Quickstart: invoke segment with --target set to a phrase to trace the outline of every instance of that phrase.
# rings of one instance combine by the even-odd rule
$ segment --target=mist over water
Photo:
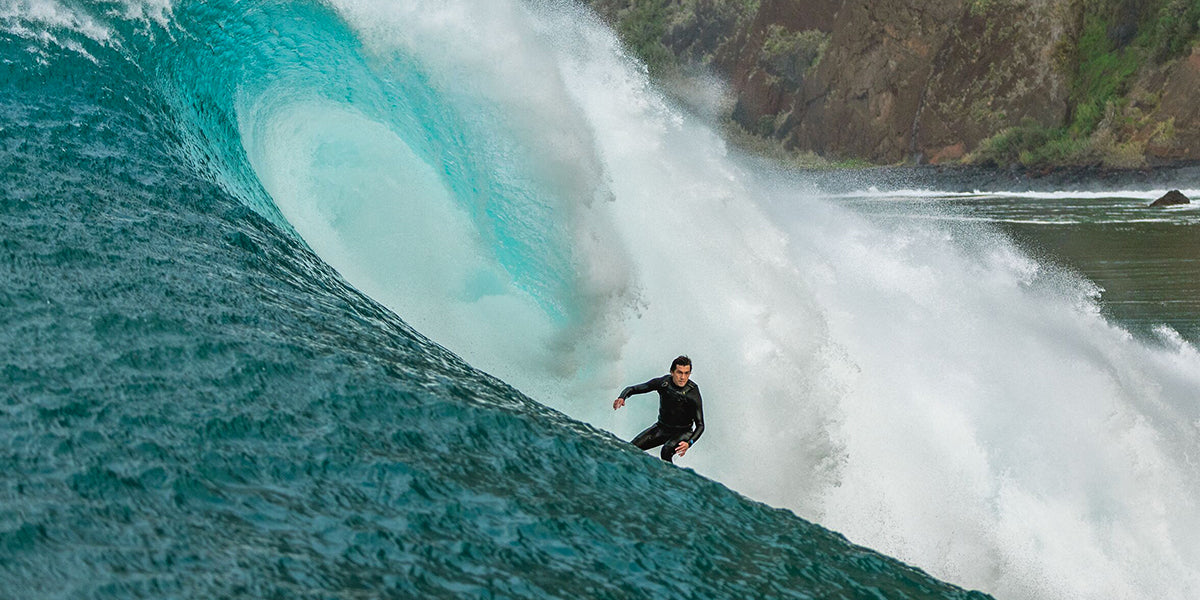
[[[996,228],[970,221],[881,219],[868,207],[847,208],[794,181],[738,157],[706,123],[671,105],[595,17],[564,2],[457,1],[335,2],[348,38],[330,35],[322,52],[275,55],[284,68],[273,79],[233,89],[235,134],[271,206],[304,241],[343,276],[426,335],[540,401],[627,439],[654,419],[653,397],[638,397],[617,414],[609,406],[619,388],[663,373],[674,355],[689,353],[706,400],[706,435],[681,463],[756,499],[785,508],[947,580],[1006,598],[1192,598],[1200,591],[1200,511],[1197,507],[1200,359],[1195,346],[1169,331],[1147,344],[1101,316],[1093,283],[1029,256]],[[111,35],[98,23],[69,17],[57,3],[44,3],[45,19],[102,40]],[[171,7],[149,3],[129,5],[167,21]]]

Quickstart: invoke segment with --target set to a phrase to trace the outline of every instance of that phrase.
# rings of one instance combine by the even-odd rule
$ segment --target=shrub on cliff
[[[1017,126],[1007,128],[982,142],[978,148],[964,159],[965,163],[989,166],[997,166],[1009,164],[1032,162],[1034,158],[1030,153],[1034,150],[1045,146],[1058,135],[1055,131],[1045,128],[1032,120],[1028,119]]]
[[[1200,0],[1168,0],[1158,13],[1153,26],[1150,31],[1150,39],[1148,45],[1155,60],[1161,62],[1180,56],[1189,50],[1200,33]]]
[[[650,73],[657,76],[675,65],[676,57],[662,42],[666,30],[669,13],[666,0],[652,0],[635,3],[625,11],[617,25],[620,38],[646,65]]]
[[[794,86],[801,84],[808,72],[818,63],[829,42],[829,34],[814,30],[792,32],[779,25],[772,25],[768,27],[761,53],[762,62],[767,65],[772,74],[782,78]]]

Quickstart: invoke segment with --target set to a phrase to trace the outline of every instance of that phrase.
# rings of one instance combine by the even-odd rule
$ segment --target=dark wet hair
[[[685,355],[681,355],[676,357],[671,364],[670,372],[673,373],[678,366],[692,366],[691,359]]]

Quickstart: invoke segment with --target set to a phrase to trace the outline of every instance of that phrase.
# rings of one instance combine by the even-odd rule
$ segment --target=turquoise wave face
[[[448,169],[459,142],[419,142],[395,117],[386,86],[355,86],[352,100],[330,101],[336,81],[356,81],[372,71],[348,59],[345,32],[320,5],[230,3],[175,8],[168,28],[149,20],[117,18],[127,7],[103,2],[92,15],[6,16],[0,36],[0,194],[0,379],[0,579],[13,597],[514,597],[816,597],[977,598],[794,517],[748,500],[689,471],[668,467],[605,434],[547,409],[459,360],[353,287],[310,250],[259,183],[263,159],[240,137],[306,102],[333,103],[353,127],[374,122],[422,161]],[[300,98],[282,108],[264,104],[247,124],[234,112],[238,102],[257,103],[276,84]],[[517,251],[516,258],[492,257],[507,270],[552,268]],[[467,176],[442,178],[447,198],[459,203]],[[351,147],[314,148],[315,160],[334,165]],[[478,235],[521,238],[523,225],[503,224]],[[289,50],[272,32],[310,40]],[[412,127],[441,127],[413,116]],[[436,97],[427,91],[415,94],[417,104]]]
[[[579,310],[571,304],[574,266],[561,190],[549,189],[533,176],[535,170],[516,133],[469,96],[436,86],[419,60],[400,51],[370,56],[339,16],[322,3],[283,4],[191,4],[175,8],[169,28],[154,35],[137,35],[133,61],[161,76],[155,81],[182,121],[194,161],[245,203],[285,227],[301,229],[300,235],[340,270],[354,270],[356,265],[379,264],[360,284],[386,296],[400,289],[450,287],[438,293],[472,302],[486,295],[507,293],[530,305],[554,326],[570,322]],[[414,299],[401,293],[401,308]]]

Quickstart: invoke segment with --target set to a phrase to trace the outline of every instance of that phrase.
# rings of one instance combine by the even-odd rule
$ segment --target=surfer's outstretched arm
[[[613,404],[614,411],[624,406],[626,399],[631,395],[646,393],[655,390],[662,377],[653,379],[641,384],[627,387],[622,391]]]

